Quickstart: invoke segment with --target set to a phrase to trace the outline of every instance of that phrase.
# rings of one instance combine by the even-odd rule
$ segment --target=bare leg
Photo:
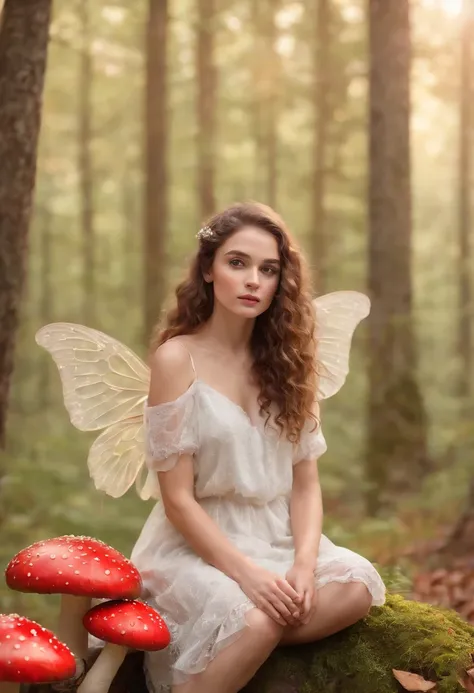
[[[284,630],[280,643],[282,645],[291,645],[312,642],[333,634],[353,624],[366,616],[370,608],[372,597],[363,583],[354,581],[347,583],[330,583],[319,590],[317,607],[313,617],[309,623],[295,627],[289,626]]]
[[[248,625],[236,642],[225,648],[207,667],[204,672],[193,677],[186,683],[172,688],[172,693],[237,693],[253,676],[281,639],[283,628],[258,608],[254,608],[245,614]]]

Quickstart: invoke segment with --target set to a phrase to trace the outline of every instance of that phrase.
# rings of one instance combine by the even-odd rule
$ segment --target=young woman
[[[317,640],[349,626],[366,615],[371,605],[384,603],[384,584],[375,569],[364,557],[335,545],[321,533],[322,506],[316,459],[326,451],[317,405],[318,367],[316,356],[315,319],[304,260],[281,219],[269,208],[256,204],[237,204],[214,216],[198,234],[198,248],[187,278],[176,290],[176,304],[157,338],[151,358],[151,383],[145,415],[147,438],[147,465],[158,477],[162,501],[155,504],[130,557],[142,574],[148,600],[166,620],[172,635],[172,645],[163,652],[147,654],[146,665],[149,688],[157,693],[172,688],[173,693],[235,693],[243,687],[278,644],[298,644]]]

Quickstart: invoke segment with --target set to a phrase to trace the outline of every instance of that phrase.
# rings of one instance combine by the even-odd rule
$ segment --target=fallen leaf
[[[418,674],[392,669],[393,674],[405,690],[413,692],[419,692],[424,693],[428,691],[434,691],[437,682],[428,681]]]

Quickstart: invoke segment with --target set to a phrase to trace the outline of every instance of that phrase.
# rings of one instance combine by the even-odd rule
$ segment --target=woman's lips
[[[240,300],[249,305],[256,305],[259,301],[260,300],[256,297],[249,296],[245,295],[246,296],[239,296],[239,300]]]

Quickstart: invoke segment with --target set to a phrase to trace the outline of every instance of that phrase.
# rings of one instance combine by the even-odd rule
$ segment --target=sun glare
[[[440,4],[444,11],[449,14],[453,16],[460,14],[462,9],[463,0],[440,0]]]
[[[454,17],[460,15],[462,10],[464,0],[422,0],[422,3],[425,7],[435,9],[439,9],[448,15]]]

